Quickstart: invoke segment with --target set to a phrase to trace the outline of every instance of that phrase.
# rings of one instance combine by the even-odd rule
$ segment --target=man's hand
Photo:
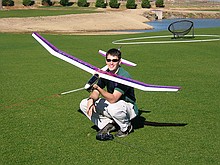
[[[116,90],[115,89],[113,93],[110,93],[101,88],[96,84],[94,84],[93,87],[93,91],[98,91],[108,102],[113,103],[117,102],[120,98],[122,95],[122,93]]]
[[[98,90],[98,87],[100,87],[96,84],[95,84],[92,86],[93,90]]]
[[[90,116],[91,117],[93,112],[96,112],[95,106],[95,102],[94,99],[90,98],[88,98],[87,107],[87,111],[86,111],[89,117]]]

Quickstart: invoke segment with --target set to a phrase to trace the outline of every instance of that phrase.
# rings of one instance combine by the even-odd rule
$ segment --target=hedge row
[[[137,7],[137,3],[136,5],[135,0],[127,0],[126,7],[128,9],[136,9]],[[106,0],[96,0],[95,7],[106,8],[107,4],[108,6],[107,2],[104,1]],[[119,4],[118,0],[110,0],[109,2],[109,6],[112,8],[119,8],[120,6],[120,2]],[[77,3],[78,6],[81,7],[89,7],[90,3],[87,2],[87,0],[78,0]],[[144,8],[149,8],[151,7],[150,0],[141,0],[141,7]],[[12,0],[2,0],[2,6],[14,6],[14,1]],[[60,0],[59,4],[60,3],[63,6],[70,6],[74,4],[68,0]],[[35,1],[33,0],[23,0],[23,5],[26,6],[30,6],[34,5]],[[54,3],[50,0],[42,0],[42,5],[47,6],[52,6]],[[155,4],[157,8],[158,7],[164,7],[164,3],[163,0],[156,0]]]

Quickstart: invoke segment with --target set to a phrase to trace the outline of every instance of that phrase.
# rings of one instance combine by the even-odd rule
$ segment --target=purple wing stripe
[[[116,77],[123,80],[134,83],[140,85],[147,87],[160,88],[175,89],[179,89],[177,90],[181,89],[181,87],[175,86],[163,86],[148,84],[142,82],[132,79],[117,75],[118,74],[113,74],[106,71],[100,70],[97,71],[97,72],[109,75],[115,77]]]
[[[181,89],[181,87],[175,86],[163,86],[148,84],[135,80],[121,76],[117,75],[118,74],[113,74],[109,72],[104,71],[92,65],[77,58],[68,54],[63,51],[60,50],[45,39],[37,33],[35,32],[34,34],[48,46],[53,50],[59,54],[60,54],[74,61],[91,69],[94,70],[94,71],[104,75],[107,75],[114,77],[119,80],[117,81],[120,82],[120,80],[124,80],[124,81],[138,85],[145,87],[153,88],[157,88],[172,89],[172,91],[175,91]],[[110,78],[109,78],[110,81],[112,79]],[[105,76],[103,77],[106,77],[108,79],[107,77]],[[163,91],[165,90],[160,90]],[[171,90],[166,90],[169,91]]]
[[[69,58],[77,62],[90,68],[96,71],[100,69],[92,65],[77,58],[70,55],[65,52],[60,50],[56,47],[53,45],[48,41],[37,33],[35,32],[33,33],[37,36],[43,41],[51,48],[58,53],[64,55],[64,56]]]

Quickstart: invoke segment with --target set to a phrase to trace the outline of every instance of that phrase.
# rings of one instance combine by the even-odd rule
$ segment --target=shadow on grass
[[[184,123],[171,123],[157,122],[147,121],[145,117],[141,116],[142,113],[150,113],[150,111],[142,110],[139,109],[139,115],[135,118],[132,120],[132,124],[135,130],[136,129],[143,128],[145,126],[163,127],[181,126],[185,126],[188,124]]]
[[[161,127],[172,127],[181,126],[185,126],[188,124],[184,123],[170,123],[158,122],[146,121],[146,118],[140,115],[143,113],[149,113],[152,111],[148,111],[139,109],[139,115],[133,119],[131,121],[134,129],[137,129],[144,128],[144,126],[148,126]],[[99,131],[99,128],[95,125],[94,125],[90,128],[97,130],[95,131]],[[79,108],[78,112],[85,116]]]

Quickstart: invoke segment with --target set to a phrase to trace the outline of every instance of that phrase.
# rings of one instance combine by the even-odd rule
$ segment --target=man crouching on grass
[[[117,137],[124,137],[128,135],[133,129],[131,123],[131,119],[135,118],[138,113],[138,109],[136,104],[136,100],[134,92],[134,88],[108,80],[100,78],[97,84],[93,84],[93,89],[89,97],[81,101],[80,106],[81,111],[100,129],[95,137],[99,140],[110,140],[114,137],[109,133],[119,127],[118,132],[114,135]],[[110,49],[106,54],[106,63],[108,67],[107,71],[127,78],[131,78],[130,77],[129,73],[120,66],[121,62],[121,52],[117,49]],[[101,94],[102,98],[98,98]],[[105,86],[107,90],[104,90]]]

